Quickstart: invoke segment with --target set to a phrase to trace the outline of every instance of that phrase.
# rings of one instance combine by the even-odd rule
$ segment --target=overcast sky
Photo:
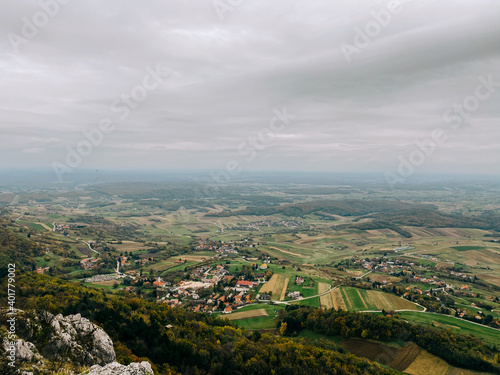
[[[498,173],[500,158],[499,120],[500,116],[500,2],[495,0],[472,0],[408,1],[396,8],[388,6],[392,1],[318,0],[207,0],[199,1],[49,0],[35,1],[3,0],[0,6],[0,167],[31,167],[50,168],[54,164],[80,168],[190,168],[219,170],[232,160],[245,170],[260,169],[338,171],[396,171],[402,160],[413,156],[416,171]],[[431,137],[439,128],[446,139],[420,164],[416,141]],[[82,145],[86,139],[82,131],[95,131],[104,119],[112,128],[90,152]],[[68,166],[68,149],[76,150],[85,154]],[[275,111],[283,112],[286,107],[286,122],[275,121]],[[262,133],[267,143],[244,143]],[[43,10],[41,3],[52,4]]]

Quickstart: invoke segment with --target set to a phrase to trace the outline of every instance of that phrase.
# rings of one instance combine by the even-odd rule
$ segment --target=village
[[[154,259],[142,258],[133,260],[131,256],[119,256],[116,261],[116,269],[114,273],[103,275],[95,275],[83,281],[90,283],[105,283],[115,281],[120,281],[114,287],[125,292],[138,294],[155,298],[158,304],[166,304],[172,307],[182,307],[187,310],[199,312],[231,314],[234,310],[249,304],[270,301],[272,293],[259,293],[260,287],[272,278],[273,272],[269,270],[269,264],[273,261],[267,255],[251,261],[239,253],[235,242],[215,244],[202,242],[196,247],[196,251],[214,251],[213,256],[200,259],[199,265],[186,268],[182,271],[172,272],[163,277],[159,276],[154,276],[142,271],[142,267],[148,263],[154,264]],[[102,261],[100,257],[82,259],[80,263],[83,270],[96,270]],[[237,271],[230,271],[231,260],[237,258],[246,263]],[[294,292],[287,296],[292,299],[300,298],[300,293]],[[173,283],[170,275],[180,275],[181,280]],[[181,255],[174,263],[182,266],[184,262]],[[305,279],[298,277],[296,281],[300,284]],[[255,247],[252,242],[247,247]]]
[[[390,258],[386,256],[361,259],[352,259],[343,263],[353,269],[363,270],[363,275],[350,278],[357,287],[368,287],[382,290],[399,295],[406,299],[424,306],[427,310],[447,314],[452,314],[458,317],[480,322],[484,320],[484,314],[480,313],[480,308],[489,308],[488,302],[497,302],[498,298],[491,295],[484,295],[477,292],[477,288],[472,286],[479,282],[475,276],[458,271],[452,268],[436,268],[429,264],[424,264],[404,258]]]

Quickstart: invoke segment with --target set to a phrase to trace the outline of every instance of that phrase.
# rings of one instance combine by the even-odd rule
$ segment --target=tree
[[[280,335],[284,336],[286,334],[287,328],[287,324],[286,322],[282,322],[280,327],[279,330]]]

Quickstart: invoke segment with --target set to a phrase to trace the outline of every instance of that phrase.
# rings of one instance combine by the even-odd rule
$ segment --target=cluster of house
[[[131,265],[130,261],[132,260],[128,257],[124,256],[121,256],[117,258],[121,268],[122,267],[130,266]],[[133,261],[134,264],[137,265],[142,265],[142,266],[146,265],[149,261],[153,260],[153,258],[141,258]]]
[[[72,227],[68,224],[64,223],[53,223],[53,231],[61,231],[68,230]]]
[[[37,266],[35,271],[39,274],[43,274],[47,272],[49,272],[50,268],[51,267],[41,267]]]
[[[301,295],[299,291],[293,291],[295,292],[291,292],[287,294],[287,298],[288,297],[295,300],[296,299],[300,298],[301,296]]]
[[[357,259],[353,261],[362,267],[367,270],[375,270],[383,272],[391,272],[395,270],[401,270],[405,271],[410,270],[415,267],[415,263],[399,259],[391,260],[384,256],[380,258],[364,259]]]
[[[292,221],[282,220],[278,221],[274,220],[265,220],[267,221],[263,221],[253,222],[248,224],[244,227],[233,228],[236,229],[243,229],[241,230],[250,229],[260,231],[262,227],[266,227],[270,228],[277,227],[283,227],[295,229],[300,227],[305,225],[304,224],[296,221]]]
[[[390,273],[394,273],[395,271],[399,271],[404,273],[408,273],[415,269],[415,262],[406,261],[401,259],[390,260],[385,256],[381,258],[363,259],[355,259],[354,262],[355,263],[365,269],[365,270]]]
[[[457,309],[456,312],[457,316],[461,318],[464,318],[467,314],[467,310],[465,310]],[[482,311],[478,311],[474,318],[475,319],[479,321],[480,321],[483,319],[482,315],[483,315]],[[498,322],[495,322],[497,326],[498,326]],[[475,306],[476,305],[472,304],[473,305]]]
[[[220,254],[237,254],[238,252],[236,249],[238,243],[232,242],[227,243],[223,242],[219,243],[208,242],[204,239],[197,247],[196,245],[196,250],[203,250],[214,251]],[[248,241],[242,241],[241,246],[247,246],[252,247],[253,245],[252,243],[248,243]]]
[[[86,270],[92,269],[96,269],[99,261],[99,259],[95,258],[85,258],[87,259],[82,259],[80,263],[82,268],[83,268]]]
[[[452,287],[442,280],[439,280],[437,276],[433,276],[430,278],[418,275],[409,275],[410,280],[411,280],[417,283],[423,283],[427,284],[440,288],[452,289]]]
[[[228,271],[221,265],[218,265],[214,267],[202,266],[198,267],[192,271],[190,276],[191,280],[197,280],[201,281],[201,283],[210,285],[211,286],[215,285],[222,280],[228,275]]]
[[[118,261],[120,265],[120,267],[130,266],[131,265],[129,261],[128,262],[128,257],[124,256],[120,256],[119,258],[118,256]]]
[[[216,253],[221,254],[238,254],[238,251],[235,249],[235,245],[233,244],[228,244],[230,245],[226,245],[219,247],[216,251]]]
[[[455,277],[465,279],[470,278],[470,276],[460,272],[450,271],[450,275],[455,276]]]
[[[218,293],[214,292],[204,298],[200,298],[200,290],[205,289],[211,289],[220,282],[227,284],[236,277],[228,273],[230,272],[221,265],[211,267],[205,266],[200,266],[194,269],[190,275],[190,280],[181,281],[176,287],[167,287],[161,279],[157,278],[153,284],[156,288],[158,302],[174,306],[183,306],[188,310],[210,312],[221,311],[226,314],[230,313],[235,309],[246,304],[252,303],[257,300],[269,300],[270,296],[264,293],[260,294],[256,293],[254,288],[266,282],[266,274],[262,272],[255,272],[253,280],[239,280],[234,284],[225,287],[223,293]]]
[[[178,287],[167,289],[157,289],[158,301],[160,303],[167,304],[172,307],[182,306],[188,310],[199,312],[205,312],[212,313],[218,311],[228,314],[239,307],[244,305],[253,303],[258,300],[268,300],[271,298],[266,294],[256,294],[249,289],[240,291],[236,288],[226,288],[225,293],[212,293],[203,298],[200,297],[199,290],[195,287],[206,287],[206,285],[196,285],[192,283],[183,283]]]

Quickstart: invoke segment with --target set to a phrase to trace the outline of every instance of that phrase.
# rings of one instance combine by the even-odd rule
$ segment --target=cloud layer
[[[391,1],[348,1],[248,0],[123,2],[118,0],[96,1],[42,0],[38,2],[5,0],[0,13],[0,117],[0,167],[50,167],[53,162],[67,163],[68,146],[74,150],[85,137],[82,132],[98,129],[101,119],[111,119],[114,128],[77,165],[82,168],[224,168],[231,159],[248,169],[343,171],[395,171],[402,157],[407,158],[417,147],[415,141],[430,138],[434,129],[442,129],[446,137],[419,168],[423,171],[497,173],[500,144],[498,136],[500,76],[500,2],[492,0],[464,1],[405,1],[392,12]],[[269,140],[250,146],[249,138],[265,135],[276,110],[285,109],[295,117]],[[493,84],[478,91],[483,97],[475,100],[477,87],[491,76]],[[249,162],[245,153],[252,146],[258,155]],[[161,69],[163,79],[155,81],[151,71]]]

